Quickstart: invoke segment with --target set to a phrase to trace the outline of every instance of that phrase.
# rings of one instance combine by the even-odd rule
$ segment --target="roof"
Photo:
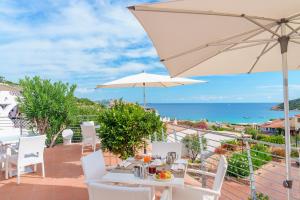
[[[284,120],[282,119],[275,119],[277,120],[270,121],[265,123],[260,126],[263,128],[284,128]]]
[[[19,86],[15,85],[11,85],[3,83],[0,83],[0,91],[7,91],[20,92],[21,90],[21,88]]]

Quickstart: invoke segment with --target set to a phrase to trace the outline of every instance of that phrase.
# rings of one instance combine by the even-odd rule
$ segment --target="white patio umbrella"
[[[160,3],[139,5],[130,7],[129,8],[145,29],[152,41],[163,63],[167,68],[172,76],[195,76],[261,72],[276,71],[282,71],[283,75],[285,125],[286,161],[286,179],[285,183],[290,189],[291,185],[290,140],[289,110],[288,95],[288,70],[296,70],[300,68],[300,0],[228,0],[224,1],[216,0],[181,0]]]
[[[197,80],[185,78],[171,78],[170,76],[162,75],[151,74],[143,72],[135,75],[127,76],[123,78],[109,82],[105,83],[101,85],[97,85],[96,88],[119,88],[138,87],[142,87],[143,89],[144,101],[144,106],[146,106],[146,93],[145,88],[148,87],[169,87],[185,85],[200,83],[206,83],[206,81]]]

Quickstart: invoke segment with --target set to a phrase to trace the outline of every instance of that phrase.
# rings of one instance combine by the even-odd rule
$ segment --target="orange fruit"
[[[166,178],[166,174],[164,173],[160,173],[160,177],[161,179],[165,179]]]
[[[145,156],[144,159],[144,163],[149,163],[151,161],[151,157],[149,156]]]

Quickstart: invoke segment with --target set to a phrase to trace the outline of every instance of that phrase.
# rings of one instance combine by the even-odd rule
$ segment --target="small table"
[[[8,136],[0,137],[0,145],[4,145],[17,144],[19,141],[20,136],[18,135],[11,135],[13,136]]]
[[[185,169],[183,171],[182,169],[182,174],[180,175],[173,173],[174,174],[174,178],[172,180],[168,181],[160,181],[154,180],[153,176],[149,175],[144,179],[134,176],[134,175],[131,170],[127,169],[130,167],[124,168],[122,169],[118,167],[112,170],[105,175],[101,178],[101,181],[108,182],[121,183],[126,184],[145,185],[155,187],[155,186],[166,187],[168,188],[169,195],[169,199],[172,200],[172,188],[175,187],[184,187],[184,176],[186,171],[187,165],[185,165]],[[134,165],[136,164],[132,164],[130,165]],[[170,168],[170,166],[167,167]]]

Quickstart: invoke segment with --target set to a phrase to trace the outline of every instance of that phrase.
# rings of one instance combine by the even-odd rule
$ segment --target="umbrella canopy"
[[[98,85],[95,87],[100,88],[116,88],[137,87],[169,87],[199,83],[206,83],[206,81],[197,80],[185,78],[172,78],[169,76],[164,75],[160,75],[145,73],[144,72],[138,74],[124,77],[120,79],[105,83],[101,85]]]
[[[152,41],[163,63],[167,68],[172,76],[185,76],[231,74],[260,72],[277,71],[283,71],[285,123],[286,165],[286,176],[285,187],[292,188],[291,174],[290,151],[290,134],[289,115],[288,92],[288,70],[295,70],[300,68],[300,1],[298,0],[242,0],[238,1],[234,0],[228,0],[221,2],[218,0],[182,0],[151,4],[147,4],[129,7],[131,11],[136,17],[145,29]],[[290,198],[290,190],[288,190],[288,198]]]
[[[198,83],[206,83],[206,81],[197,80],[185,78],[171,78],[170,76],[162,75],[151,74],[143,72],[138,74],[129,76],[113,81],[105,83],[101,85],[97,85],[96,88],[116,88],[137,87],[143,87],[144,89],[144,105],[146,105],[145,91],[145,87],[169,87],[185,85],[193,84]]]
[[[182,0],[162,3],[140,5],[131,7],[130,9],[144,27],[156,48],[162,62],[167,68],[172,76],[187,76],[219,74],[225,74],[276,71],[281,70],[281,62],[280,47],[278,39],[281,35],[281,24],[286,25],[286,33],[289,37],[289,64],[288,62],[289,69],[299,69],[300,35],[300,0],[263,0],[243,0],[239,1],[233,0],[226,0],[226,3],[218,0]]]

